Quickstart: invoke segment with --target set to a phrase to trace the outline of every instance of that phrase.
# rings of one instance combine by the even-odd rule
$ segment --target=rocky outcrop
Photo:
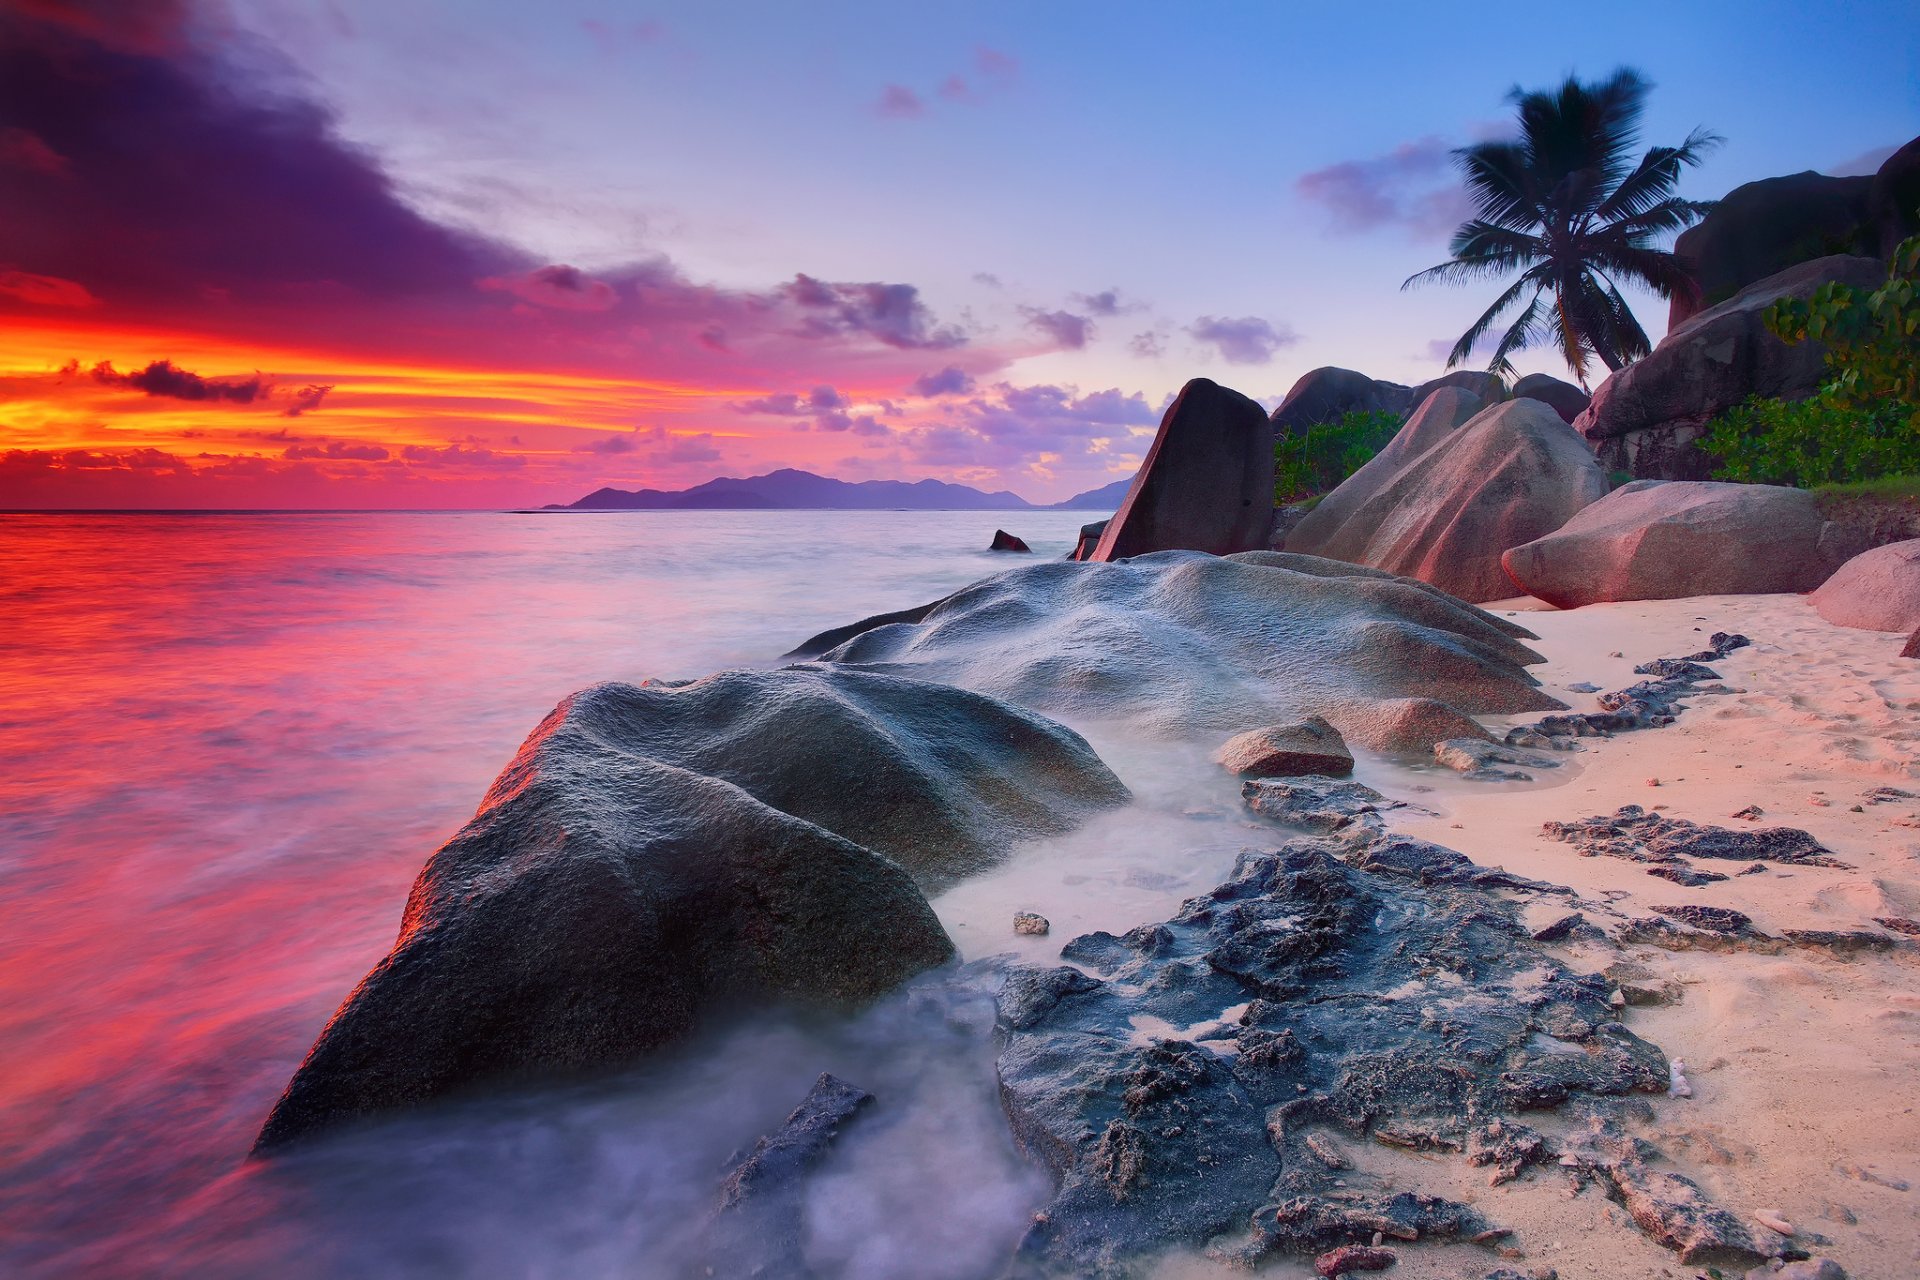
[[[346,1122],[497,1081],[626,1065],[686,1035],[714,1010],[780,1002],[838,1010],[863,1003],[952,956],[953,948],[921,891],[1000,859],[1014,840],[1060,830],[1127,793],[1078,736],[1027,712],[965,691],[889,676],[815,666],[723,674],[680,687],[595,686],[564,701],[525,742],[468,824],[429,859],[412,889],[395,949],[361,981],[322,1033],[267,1120],[258,1144],[264,1149]]]
[[[1263,409],[1255,401],[1203,378],[1190,381],[1167,411],[1143,463],[1118,511],[1108,522],[1090,559],[1102,562],[1177,548],[1223,554],[1265,548],[1273,509],[1275,459],[1272,428]]]
[[[1105,519],[1082,525],[1078,533],[1075,547],[1068,558],[1077,561],[1087,561],[1091,558],[1109,521]]]
[[[1337,730],[1321,717],[1311,716],[1299,723],[1264,727],[1237,734],[1222,746],[1214,758],[1222,767],[1242,777],[1282,777],[1306,775],[1344,776],[1353,772],[1354,758]]]
[[[752,1151],[738,1161],[723,1180],[720,1210],[709,1228],[711,1264],[701,1269],[707,1274],[733,1276],[803,1276],[809,1274],[804,1257],[805,1184],[813,1170],[826,1159],[841,1130],[874,1101],[872,1094],[825,1072],[779,1129],[759,1139]]]
[[[989,551],[1000,552],[1030,553],[1032,549],[1024,540],[1003,530],[996,529],[989,547]]]
[[[1823,519],[1811,493],[1786,487],[1724,483],[1644,481],[1626,485],[1578,513],[1560,529],[1507,551],[1501,562],[1517,589],[1563,609],[1597,602],[1808,591],[1820,585],[1858,546],[1857,534]]]
[[[1223,558],[1188,552],[1169,552],[1112,563],[1044,562],[1022,566],[969,586],[938,604],[918,623],[879,626],[847,639],[824,655],[826,660],[916,675],[986,692],[1051,714],[1123,722],[1135,730],[1184,736],[1241,730],[1322,715],[1349,741],[1368,745],[1381,703],[1423,698],[1451,704],[1456,716],[1558,707],[1523,670],[1539,658],[1521,643],[1522,629],[1417,582],[1311,557],[1261,551]]]
[[[1415,406],[1421,404],[1436,391],[1446,388],[1453,388],[1469,392],[1487,404],[1495,404],[1509,397],[1506,385],[1498,375],[1487,371],[1469,370],[1454,370],[1421,384],[1414,388],[1409,404]]]
[[[1890,259],[1901,242],[1920,232],[1920,136],[1900,148],[1884,162],[1873,178],[1868,192],[1867,217],[1877,241],[1879,257]]]
[[[1636,478],[1705,479],[1712,463],[1694,444],[1712,418],[1753,396],[1798,399],[1812,394],[1825,379],[1824,347],[1812,341],[1789,345],[1767,331],[1761,315],[1774,300],[1788,296],[1805,299],[1828,281],[1870,290],[1885,282],[1886,265],[1872,257],[1831,256],[1799,264],[1746,287],[1729,300],[1700,313],[1669,332],[1648,356],[1613,374],[1595,390],[1590,407],[1574,422],[1608,470],[1628,472]]]
[[[1878,237],[1869,228],[1868,206],[1871,177],[1834,177],[1808,171],[1750,182],[1731,190],[1698,224],[1682,233],[1674,243],[1674,254],[1691,270],[1699,286],[1698,298],[1675,295],[1670,304],[1669,329],[1679,327],[1701,311],[1724,302],[1751,285],[1801,263],[1838,254],[1870,256],[1878,254]]]
[[[1591,402],[1590,395],[1577,386],[1546,374],[1532,373],[1517,379],[1512,389],[1512,397],[1538,400],[1551,406],[1565,422],[1572,424]]]
[[[1374,379],[1356,371],[1330,366],[1311,370],[1299,378],[1272,414],[1271,421],[1276,435],[1296,434],[1306,427],[1334,422],[1349,412],[1375,412],[1404,413],[1417,403],[1411,389],[1403,385]]]
[[[1904,632],[1920,629],[1920,538],[1873,548],[1846,561],[1813,593],[1812,602],[1822,618],[1838,626],[1870,630]]]
[[[1360,509],[1423,454],[1453,434],[1487,407],[1484,401],[1470,391],[1446,387],[1422,401],[1387,445],[1304,514],[1286,535],[1283,546],[1291,552],[1337,559],[1357,560],[1363,557],[1372,528],[1353,518]]]
[[[1171,1245],[1206,1247],[1218,1259],[1251,1267],[1276,1254],[1304,1255],[1377,1241],[1498,1241],[1506,1232],[1463,1203],[1387,1185],[1342,1153],[1354,1143],[1467,1154],[1504,1182],[1558,1155],[1518,1114],[1667,1087],[1667,1059],[1616,1021],[1607,978],[1573,973],[1531,938],[1514,907],[1484,888],[1545,888],[1483,868],[1439,845],[1354,827],[1341,838],[1301,839],[1242,855],[1232,877],[1161,924],[1074,938],[1061,953],[1077,967],[1014,966],[999,997],[1000,1085],[1017,1140],[1055,1175],[1058,1190],[1027,1235],[1013,1275],[1119,1276]],[[1311,788],[1366,789],[1316,778]],[[1304,783],[1275,781],[1248,788],[1296,788]],[[1184,1029],[1147,1037],[1140,1026]]]
[[[1408,461],[1388,464],[1370,476],[1364,468],[1322,501],[1334,504],[1328,519],[1310,526],[1305,520],[1287,540],[1289,551],[1308,549],[1426,581],[1464,600],[1486,601],[1514,594],[1500,563],[1502,552],[1555,530],[1606,492],[1606,477],[1579,436],[1549,406],[1532,399],[1517,399],[1487,408],[1453,431],[1434,430],[1439,440]],[[1433,430],[1418,421],[1434,408],[1437,427],[1443,427],[1458,409],[1430,401],[1407,427]],[[1358,480],[1356,496],[1341,492]]]

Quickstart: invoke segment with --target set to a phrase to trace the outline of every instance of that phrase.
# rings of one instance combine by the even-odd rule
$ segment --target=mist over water
[[[993,1089],[987,1010],[953,992],[912,991],[840,1026],[761,1019],[726,1029],[626,1077],[488,1098],[407,1116],[261,1166],[243,1160],[262,1118],[330,1013],[393,940],[408,887],[427,855],[463,823],[524,735],[567,693],[598,680],[688,677],[735,665],[766,665],[815,630],[928,600],[1025,559],[983,551],[999,522],[1051,557],[1065,552],[1086,513],[674,513],[585,514],[334,514],[178,516],[0,516],[0,1157],[0,1273],[37,1275],[650,1275],[677,1267],[728,1155],[780,1121],[823,1069],[843,1074],[879,1096],[823,1171],[808,1206],[809,1243],[827,1274],[973,1276],[995,1271],[1046,1189],[1005,1135]],[[969,956],[983,953],[945,905],[937,903]],[[1076,855],[1042,850],[1036,866]]]

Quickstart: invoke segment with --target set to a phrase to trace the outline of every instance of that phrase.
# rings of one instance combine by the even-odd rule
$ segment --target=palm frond
[[[1524,275],[1505,291],[1463,334],[1451,350],[1445,367],[1451,369],[1463,363],[1471,357],[1472,349],[1507,309],[1511,307],[1530,284],[1535,285],[1535,301],[1538,297],[1539,285],[1529,275]]]
[[[1647,152],[1633,172],[1621,181],[1607,201],[1597,209],[1598,216],[1612,220],[1638,215],[1670,199],[1682,168],[1699,165],[1707,154],[1725,140],[1702,127],[1694,129],[1680,147],[1654,147]]]

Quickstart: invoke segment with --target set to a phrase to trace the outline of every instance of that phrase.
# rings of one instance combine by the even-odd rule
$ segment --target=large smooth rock
[[[366,1116],[499,1081],[625,1065],[684,1036],[711,1015],[775,1002],[841,1010],[870,1000],[954,954],[921,889],[1004,857],[1011,840],[1058,830],[1127,794],[1077,734],[976,693],[879,674],[803,665],[773,672],[728,672],[681,687],[596,686],[566,699],[528,738],[467,825],[431,857],[412,888],[396,945],[346,999],[295,1074],[259,1136],[262,1150]]]
[[[1456,388],[1443,388],[1423,400],[1390,442],[1346,480],[1326,495],[1287,532],[1283,545],[1289,552],[1340,559],[1358,559],[1363,553],[1371,530],[1353,520],[1355,513],[1421,455],[1473,419],[1485,408],[1485,402],[1472,392]]]
[[[1144,461],[1118,511],[1108,522],[1090,559],[1106,561],[1167,550],[1193,550],[1222,554],[1265,548],[1273,510],[1275,460],[1272,427],[1258,402],[1206,379],[1192,379],[1168,409]]]
[[[1417,407],[1436,391],[1446,388],[1454,388],[1472,393],[1485,403],[1493,405],[1509,397],[1506,387],[1499,375],[1485,371],[1460,369],[1451,371],[1415,387],[1409,403]]]
[[[1701,289],[1697,299],[1677,295],[1670,301],[1669,328],[1676,328],[1700,312],[1726,301],[1751,285],[1801,263],[1836,254],[1872,255],[1878,253],[1877,236],[1870,228],[1868,215],[1870,176],[1834,177],[1810,171],[1748,182],[1728,193],[1703,220],[1677,237],[1673,252],[1691,269]]]
[[[1731,299],[1697,315],[1668,334],[1648,356],[1613,374],[1595,390],[1591,405],[1573,424],[1592,445],[1605,468],[1653,479],[1705,479],[1711,468],[1711,460],[1693,444],[1714,417],[1754,395],[1798,400],[1814,393],[1827,376],[1822,345],[1811,341],[1789,345],[1768,332],[1761,316],[1774,300],[1788,296],[1804,299],[1830,280],[1870,291],[1886,279],[1886,264],[1869,257],[1835,256],[1802,263],[1751,285]]]
[[[1513,399],[1526,398],[1540,401],[1555,409],[1562,419],[1571,425],[1592,401],[1590,395],[1577,386],[1546,374],[1532,373],[1518,379],[1512,389]]]
[[[1625,486],[1583,510],[1559,530],[1507,552],[1502,564],[1518,589],[1564,609],[1594,602],[1808,591],[1820,585],[1856,546],[1849,532],[1825,520],[1808,492],[1787,487],[1707,482],[1637,482]]]
[[[1330,366],[1313,369],[1299,378],[1272,414],[1271,420],[1276,436],[1296,434],[1306,427],[1335,422],[1349,412],[1377,412],[1404,413],[1417,403],[1411,389],[1403,385],[1374,379],[1353,370]]]
[[[1920,538],[1873,548],[1844,562],[1813,594],[1812,602],[1826,621],[1843,627],[1903,633],[1920,629]]]
[[[1335,504],[1328,522],[1300,526],[1287,540],[1288,551],[1309,550],[1423,580],[1467,601],[1493,600],[1513,594],[1499,561],[1504,551],[1554,530],[1606,492],[1606,477],[1579,436],[1544,402],[1518,398],[1486,409],[1409,460],[1387,459],[1399,442],[1373,461],[1381,463],[1385,481],[1363,469],[1322,502]],[[1359,502],[1341,493],[1358,480]]]
[[[1884,162],[1872,180],[1869,190],[1867,214],[1878,243],[1878,254],[1890,260],[1901,241],[1920,233],[1920,137],[1916,137],[1898,150]]]
[[[1338,562],[1260,551],[1224,558],[1170,551],[1114,563],[1043,562],[1011,570],[965,588],[933,607],[920,622],[877,626],[845,640],[824,655],[825,660],[911,674],[972,688],[1054,715],[1122,723],[1128,731],[1187,736],[1324,717],[1349,741],[1373,748],[1375,732],[1393,732],[1399,718],[1381,714],[1381,704],[1418,697],[1452,704],[1460,716],[1556,705],[1523,669],[1540,658],[1519,641],[1529,633],[1428,586]]]

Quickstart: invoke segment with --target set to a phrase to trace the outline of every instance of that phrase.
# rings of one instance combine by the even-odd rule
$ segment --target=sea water
[[[1007,525],[1045,558],[1063,555],[1088,513],[676,512],[0,516],[0,1274],[186,1276],[652,1277],[699,1272],[702,1230],[729,1158],[779,1123],[822,1071],[834,1071],[877,1096],[807,1186],[807,1258],[822,1277],[994,1277],[1050,1191],[1047,1176],[1016,1150],[996,1100],[988,1003],[940,974],[850,1021],[761,1015],[730,1024],[626,1073],[431,1107],[259,1162],[246,1157],[261,1121],[330,1013],[393,942],[408,887],[427,855],[463,824],[519,742],[561,697],[594,681],[693,677],[730,666],[765,666],[815,631],[934,598],[1029,558],[985,551],[996,525]],[[1203,743],[1158,743],[1111,727],[1078,724],[1137,800],[950,890],[933,904],[967,960],[1007,953],[1054,963],[1066,938],[1161,919],[1224,876],[1240,848],[1264,840]],[[1054,922],[1048,938],[1014,935],[1012,913],[1036,910]]]

